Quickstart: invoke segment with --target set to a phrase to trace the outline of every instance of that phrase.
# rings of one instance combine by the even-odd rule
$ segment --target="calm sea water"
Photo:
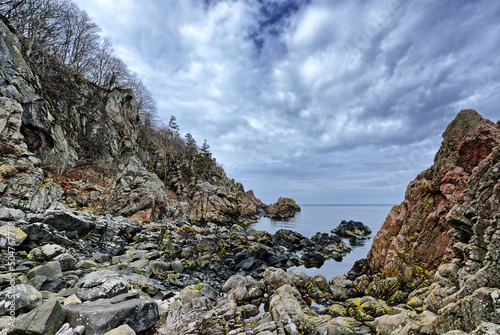
[[[344,240],[353,250],[344,257],[342,261],[338,262],[332,259],[327,260],[321,268],[306,268],[302,266],[290,268],[293,271],[302,271],[311,276],[318,274],[324,275],[327,280],[334,276],[343,274],[350,270],[356,260],[365,258],[371,246],[372,242],[374,236],[381,226],[393,205],[300,205],[302,210],[296,214],[296,216],[285,222],[281,221],[274,221],[269,218],[263,217],[255,224],[252,227],[257,230],[263,230],[273,234],[280,229],[290,229],[310,238],[318,232],[325,233],[331,233],[330,231],[338,226],[342,220],[349,220],[360,221],[371,228],[372,232],[368,239],[361,241],[361,245],[351,245],[348,239]]]

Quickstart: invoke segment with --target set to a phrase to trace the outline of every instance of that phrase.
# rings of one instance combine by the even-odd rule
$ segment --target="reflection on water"
[[[326,260],[321,268],[306,268],[302,266],[290,268],[291,271],[302,271],[311,276],[322,274],[328,280],[333,276],[343,274],[350,270],[356,260],[365,258],[371,246],[374,234],[378,231],[393,205],[301,205],[302,211],[297,213],[295,217],[285,222],[281,221],[275,221],[264,217],[251,227],[257,230],[265,230],[272,234],[281,229],[287,229],[295,231],[309,238],[318,232],[325,233],[331,233],[331,230],[337,227],[342,220],[351,220],[360,221],[372,229],[372,235],[365,239],[343,239],[351,246],[352,251],[344,256],[341,262],[330,259]]]

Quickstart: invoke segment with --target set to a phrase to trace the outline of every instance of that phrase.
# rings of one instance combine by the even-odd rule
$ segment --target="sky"
[[[214,156],[230,178],[240,182],[266,204],[273,203],[281,196],[294,198],[299,204],[397,204],[403,200],[406,187],[417,174],[430,166],[442,140],[441,134],[460,110],[472,108],[494,122],[500,119],[500,0],[384,0],[380,1],[314,0],[77,0],[79,4],[102,29],[101,35],[112,41],[117,55],[140,77],[156,99],[160,116],[166,124],[174,114],[182,134],[191,133],[199,145],[206,139]]]

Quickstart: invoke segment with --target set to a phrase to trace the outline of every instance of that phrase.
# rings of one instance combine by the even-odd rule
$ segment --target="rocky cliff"
[[[50,207],[66,207],[88,210],[98,213],[111,213],[148,221],[157,220],[168,215],[182,216],[191,221],[229,222],[239,217],[255,215],[263,205],[250,191],[246,192],[241,184],[229,179],[210,155],[186,155],[170,152],[147,138],[147,134],[140,131],[140,118],[133,91],[118,88],[108,89],[93,84],[75,72],[40,51],[34,50],[29,57],[23,52],[23,37],[15,34],[4,22],[0,22],[0,78],[2,155],[1,176],[1,203],[39,213]]]
[[[425,311],[425,323],[422,316],[399,322],[408,331],[443,334],[454,329],[479,334],[500,329],[500,280],[500,122],[495,123],[484,119],[474,110],[462,110],[443,133],[443,141],[432,166],[420,174],[408,185],[404,201],[392,209],[378,234],[368,255],[368,266],[374,280],[371,284],[390,278],[399,278],[398,287],[406,287],[414,298],[421,302],[421,310]],[[428,278],[423,285],[421,279],[416,286],[416,277]]]

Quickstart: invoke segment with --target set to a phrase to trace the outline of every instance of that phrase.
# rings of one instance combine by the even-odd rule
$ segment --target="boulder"
[[[33,286],[24,284],[19,284],[12,287],[13,288],[8,288],[0,293],[0,315],[4,315],[8,313],[14,309],[16,313],[23,312],[27,312],[35,308],[39,304],[42,299],[42,294],[37,290]],[[14,300],[11,298],[14,297]]]
[[[296,212],[300,212],[301,210],[300,206],[296,204],[296,203],[293,199],[280,197],[277,202],[271,205],[266,208],[266,215],[270,217],[274,220],[287,220],[292,217],[294,217]]]
[[[141,332],[151,327],[156,324],[159,318],[158,307],[156,303],[152,300],[140,299],[136,293],[129,293],[127,294],[122,294],[110,299],[104,299],[93,301],[78,305],[74,304],[62,306],[67,316],[66,321],[73,327],[80,325],[85,326],[85,334],[103,334],[120,326],[126,324],[136,332]]]
[[[53,227],[59,231],[73,232],[77,232],[80,237],[84,237],[86,235],[97,225],[92,221],[92,217],[84,214],[85,213],[63,210],[49,210],[45,212],[45,213],[43,222]]]
[[[128,292],[126,281],[121,276],[114,272],[109,270],[101,270],[90,273],[83,278],[74,286],[77,288],[77,296],[84,301],[91,301],[104,298],[110,298]]]
[[[342,220],[339,226],[331,231],[332,233],[342,237],[353,237],[357,238],[366,236],[371,234],[371,229],[367,226],[360,222],[351,220],[347,221],[346,220]]]
[[[37,266],[29,271],[27,275],[28,279],[32,279],[36,276],[44,276],[50,279],[56,280],[54,279],[62,278],[63,274],[62,272],[60,263],[57,261],[51,261],[38,266]]]
[[[65,315],[61,306],[57,300],[53,299],[45,302],[27,314],[24,314],[17,318],[13,326],[9,330],[7,334],[12,335],[53,335],[60,329],[64,322]]]
[[[26,239],[27,235],[24,231],[19,228],[9,224],[5,224],[0,227],[0,248],[7,248],[8,246],[13,247],[18,246]]]

